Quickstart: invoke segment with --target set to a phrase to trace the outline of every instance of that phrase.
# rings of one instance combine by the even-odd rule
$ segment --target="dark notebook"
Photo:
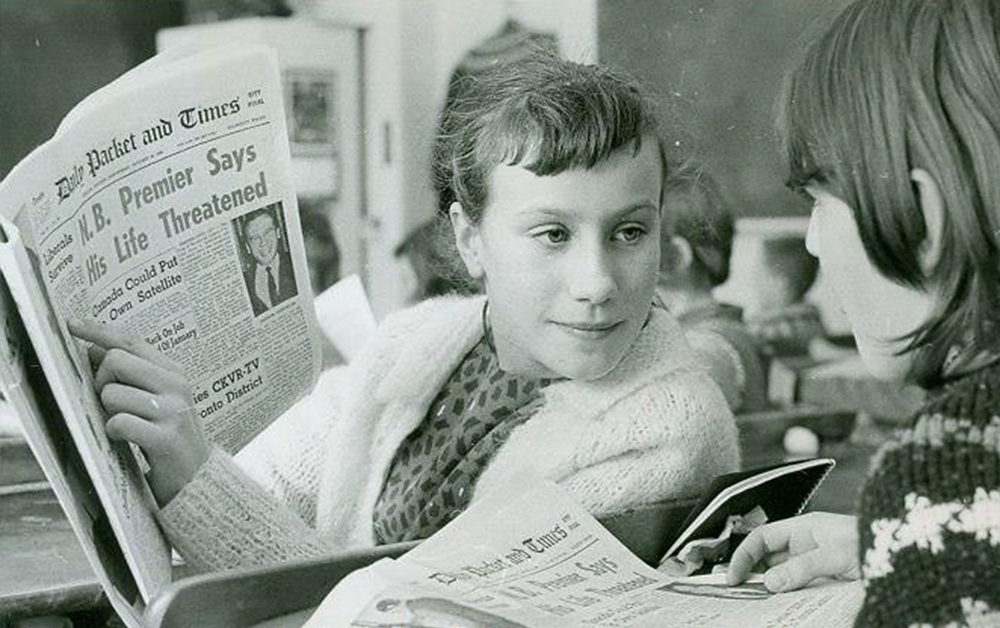
[[[767,521],[772,522],[800,514],[820,484],[835,465],[835,460],[828,458],[816,458],[786,463],[718,476],[709,487],[682,526],[682,531],[664,556],[665,559],[675,556],[689,541],[720,536],[729,516],[746,514],[757,506],[761,507],[767,515]]]

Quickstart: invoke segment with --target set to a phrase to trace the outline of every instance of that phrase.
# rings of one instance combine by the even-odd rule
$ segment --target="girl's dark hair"
[[[965,355],[996,350],[1000,307],[1000,105],[1000,2],[993,0],[861,0],[847,7],[822,38],[814,42],[786,82],[778,123],[793,189],[815,184],[843,199],[852,209],[868,257],[880,272],[903,285],[940,292],[940,304],[930,319],[910,336],[907,351],[917,351],[911,376],[925,386],[939,381],[948,352],[960,347]],[[935,178],[945,202],[941,261],[928,273],[922,272],[919,256],[927,231],[910,172],[922,167]]]
[[[554,175],[573,168],[591,168],[628,144],[637,154],[645,138],[656,141],[656,119],[651,105],[636,82],[608,67],[570,62],[555,55],[539,52],[525,60],[500,66],[496,70],[467,77],[472,82],[461,102],[450,110],[442,127],[450,132],[442,158],[447,160],[446,167],[440,169],[470,220],[477,224],[489,200],[488,178],[497,165],[519,165],[539,176]]]

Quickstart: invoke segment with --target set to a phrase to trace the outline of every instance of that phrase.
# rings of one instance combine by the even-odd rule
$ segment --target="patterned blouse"
[[[426,538],[444,526],[468,506],[476,480],[515,427],[529,419],[542,404],[541,389],[553,380],[521,377],[503,371],[487,334],[463,359],[432,403],[424,420],[404,441],[396,453],[373,514],[374,529],[378,543],[383,544]]]

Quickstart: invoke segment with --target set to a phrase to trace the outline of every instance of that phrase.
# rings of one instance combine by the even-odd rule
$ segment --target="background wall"
[[[807,205],[783,187],[785,174],[781,166],[774,131],[774,104],[784,72],[800,48],[831,20],[850,0],[601,0],[598,4],[598,45],[601,61],[622,66],[647,83],[659,101],[670,141],[676,150],[703,159],[734,204],[739,215],[805,215]]]
[[[849,0],[428,0],[287,0],[288,9],[299,17],[357,29],[364,34],[367,73],[364,77],[367,192],[366,205],[374,261],[386,274],[372,294],[382,313],[402,305],[404,275],[392,251],[413,227],[432,214],[436,205],[430,182],[430,149],[449,75],[465,53],[513,19],[533,30],[555,34],[564,55],[576,60],[609,62],[624,67],[645,82],[659,102],[674,151],[704,159],[742,216],[805,216],[808,207],[782,186],[784,178],[773,130],[773,103],[789,61],[815,31],[824,27]],[[161,27],[225,17],[235,4],[242,12],[261,5],[284,5],[278,0],[0,0],[0,176],[53,132],[62,116],[82,97],[154,53],[153,34]],[[735,267],[731,296],[754,310],[750,297],[753,276],[742,277],[754,264],[739,262]]]
[[[161,27],[180,24],[184,16],[184,3],[173,0],[140,3],[124,0],[1,0],[0,5],[0,178],[4,177],[16,163],[53,134],[63,116],[81,99],[155,53],[154,34]]]
[[[403,21],[403,39],[410,54],[422,54],[426,63],[424,75],[412,73],[405,77],[407,94],[420,96],[409,100],[407,126],[410,133],[403,148],[417,165],[410,186],[411,197],[417,201],[408,213],[408,222],[411,226],[433,215],[436,201],[430,187],[430,149],[450,76],[466,53],[499,31],[507,20],[514,20],[531,30],[555,35],[562,56],[578,61],[593,62],[597,60],[597,0],[451,0],[404,0],[405,10],[418,13]]]
[[[507,19],[514,19],[529,29],[556,34],[562,52],[577,60],[595,60],[597,53],[597,0],[290,0],[289,4],[299,18],[317,20],[328,25],[357,29],[363,33],[364,76],[363,80],[367,184],[366,211],[371,265],[382,278],[368,287],[377,316],[403,305],[407,293],[405,264],[392,253],[413,228],[434,214],[437,203],[431,184],[431,148],[450,75],[465,53],[501,29]]]

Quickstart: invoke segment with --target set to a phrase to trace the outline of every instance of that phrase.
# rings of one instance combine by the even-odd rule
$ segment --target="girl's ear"
[[[470,221],[461,204],[453,201],[449,209],[449,214],[455,238],[456,247],[470,276],[474,279],[478,280],[483,278],[484,272],[482,261],[482,242],[479,227]]]
[[[920,168],[911,169],[910,177],[916,189],[919,203],[923,216],[927,235],[920,248],[920,263],[925,276],[929,276],[940,260],[943,246],[944,212],[944,201],[939,187],[933,176],[925,170]]]

